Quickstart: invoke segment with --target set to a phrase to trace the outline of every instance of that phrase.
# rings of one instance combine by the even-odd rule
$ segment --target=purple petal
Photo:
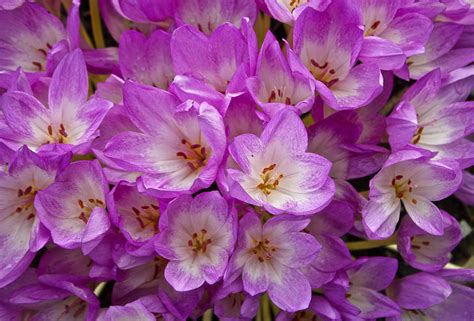
[[[74,116],[78,108],[86,102],[88,91],[88,76],[84,58],[80,49],[77,49],[64,58],[54,72],[49,89],[49,107],[52,111],[52,115],[56,121],[60,121]]]
[[[383,86],[383,78],[378,67],[376,65],[363,63],[354,67],[346,77],[332,86],[331,89],[341,109],[354,109],[369,103],[378,95],[381,93]]]
[[[366,37],[363,42],[359,58],[362,61],[366,63],[372,63],[377,65],[383,70],[393,70],[401,68],[405,62],[406,57],[402,50],[395,44],[385,39],[377,37]]]
[[[450,285],[444,279],[425,273],[419,273],[394,281],[389,290],[389,292],[397,304],[404,309],[424,309],[443,302],[452,292]]]
[[[350,296],[351,295],[348,299],[350,303],[359,308],[361,312],[358,315],[358,317],[366,319],[372,319],[393,316],[400,314],[400,309],[397,304],[387,297],[371,289],[357,286],[352,286],[349,292]]]
[[[430,19],[423,15],[416,13],[412,13],[399,16],[396,17],[391,23],[388,28],[383,31],[380,35],[380,37],[391,41],[399,46],[407,56],[423,53],[424,49],[423,45],[428,39],[433,28],[433,25]]]
[[[383,257],[369,257],[371,258],[361,259],[355,262],[355,266],[348,269],[347,271],[351,282],[355,285],[372,289],[376,291],[380,291],[388,287],[394,278],[397,271],[398,263],[396,259]]]
[[[287,269],[286,271],[280,271],[279,281],[270,283],[268,290],[269,296],[273,303],[283,310],[285,311],[292,312],[308,308],[311,298],[311,288],[308,281],[306,279],[299,271]]]

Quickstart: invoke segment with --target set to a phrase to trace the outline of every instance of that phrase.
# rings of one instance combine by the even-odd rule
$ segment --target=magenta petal
[[[352,284],[359,286],[372,289],[376,291],[380,291],[388,287],[393,280],[396,274],[398,266],[398,263],[396,259],[385,257],[369,257],[371,258],[361,259],[355,262],[355,266],[348,269],[348,275]]]
[[[49,142],[48,127],[51,123],[49,111],[34,97],[22,92],[12,92],[2,96],[2,106],[6,122],[10,129],[9,134],[2,138],[8,141],[12,141],[21,145],[25,144],[33,149],[37,149],[43,144]]]
[[[373,64],[367,64],[363,63],[353,68],[345,79],[334,84],[331,89],[340,107],[334,109],[355,109],[371,102],[375,97],[381,93],[383,86],[383,78],[378,67]]]
[[[391,41],[399,46],[407,56],[411,56],[415,54],[419,54],[424,52],[424,44],[428,39],[433,28],[432,22],[426,16],[416,13],[411,13],[399,16],[398,16],[392,21],[388,28],[383,31],[380,35],[380,37]]]
[[[281,279],[277,282],[269,284],[268,294],[273,303],[285,311],[292,312],[308,308],[311,298],[311,288],[308,281],[306,279],[299,271],[287,269],[288,270],[281,271]]]
[[[388,293],[393,294],[393,298],[403,309],[424,309],[443,302],[452,292],[450,285],[443,278],[428,274],[429,273],[418,273],[395,281],[391,286]]]
[[[398,46],[387,40],[382,38],[376,37],[366,37],[363,42],[361,50],[359,57],[360,60],[366,63],[373,63],[379,66],[383,70],[395,70],[401,68],[405,62],[406,57],[402,50]]]
[[[49,92],[49,107],[52,111],[52,116],[59,120],[75,115],[76,110],[86,102],[88,90],[88,78],[87,71],[83,55],[79,48],[64,58],[54,72],[51,82]]]
[[[173,78],[174,74],[171,57],[170,46],[170,35],[162,30],[154,31],[147,39],[142,33],[132,30],[123,33],[119,45],[119,62],[122,73],[125,79],[137,80],[146,85],[152,85],[160,88],[167,89]]]
[[[360,309],[361,313],[357,316],[366,319],[372,319],[392,316],[396,316],[400,314],[400,309],[397,304],[387,297],[371,289],[357,286],[355,286],[350,289],[351,296],[348,300],[355,306]]]
[[[16,70],[20,65],[26,72],[44,72],[46,68],[46,57],[49,49],[59,41],[66,38],[64,27],[60,20],[38,4],[28,2],[22,6],[12,11],[6,10],[0,10],[0,65],[2,69],[11,70]],[[21,37],[17,36],[19,34],[23,35]]]
[[[178,291],[187,291],[195,289],[201,286],[205,281],[204,277],[200,274],[193,273],[193,269],[189,266],[189,262],[185,261],[170,261],[167,265],[165,271],[165,276],[166,280],[170,283],[173,288]]]
[[[416,197],[416,205],[411,202],[403,202],[407,212],[415,223],[418,226],[427,232],[434,235],[443,235],[444,226],[440,210],[433,203],[426,199],[421,197]]]
[[[113,306],[109,307],[101,320],[106,321],[125,320],[123,319],[127,318],[131,320],[142,321],[152,321],[157,320],[155,316],[145,308],[145,306],[138,301],[133,302],[122,306]]]
[[[390,237],[393,233],[395,231],[396,225],[399,219],[401,206],[400,205],[400,201],[398,200],[389,201],[385,203],[371,200],[364,206],[362,213],[363,223],[367,233],[372,238],[378,238],[380,239]]]

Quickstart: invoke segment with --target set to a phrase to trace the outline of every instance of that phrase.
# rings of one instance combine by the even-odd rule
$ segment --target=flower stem
[[[105,46],[105,42],[104,40],[102,26],[98,4],[98,0],[89,0],[91,19],[92,30],[94,41],[96,48],[104,48]]]
[[[209,309],[203,314],[202,321],[212,321],[213,316],[213,312],[212,309]]]
[[[263,315],[263,321],[270,321],[272,320],[271,316],[270,305],[270,301],[267,293],[266,293],[262,296],[261,303]]]
[[[261,12],[257,18],[254,29],[255,30],[259,46],[259,48],[262,44],[266,34],[266,31],[269,30],[271,21],[269,16]]]
[[[263,314],[262,311],[262,305],[260,301],[260,303],[259,308],[257,312],[256,319],[256,321],[263,321],[262,314]]]
[[[382,240],[374,240],[362,241],[346,242],[348,249],[353,251],[360,250],[371,249],[375,248],[384,247],[388,245],[396,244],[397,239],[397,235],[395,234],[390,237],[390,238]]]

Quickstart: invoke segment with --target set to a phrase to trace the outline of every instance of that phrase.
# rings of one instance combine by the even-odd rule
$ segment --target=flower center
[[[403,175],[396,175],[392,180],[391,184],[395,191],[395,194],[397,198],[402,199],[408,199],[411,194],[413,190],[413,184],[411,180],[407,179],[409,180],[403,179]],[[411,202],[414,204],[417,204],[417,200],[415,198],[411,198]]]
[[[335,69],[331,68],[328,62],[327,61],[322,64],[319,64],[315,59],[311,59],[310,62],[311,62],[311,66],[309,66],[309,69],[312,74],[315,78],[316,79],[324,83],[328,88],[330,87],[339,81],[339,79],[334,77],[336,73]]]
[[[308,2],[308,0],[285,0],[287,1],[283,1],[285,6],[286,6],[291,13],[293,13],[295,9],[299,7],[299,6],[304,4]]]
[[[33,206],[34,200],[34,198],[37,192],[35,188],[33,186],[29,186],[24,189],[25,190],[19,189],[17,195],[21,200],[22,205],[17,207],[15,210],[15,213],[19,213],[28,214],[25,219],[29,220],[33,219],[35,216],[35,211]]]
[[[211,244],[212,240],[211,239],[207,237],[207,231],[206,229],[202,229],[197,233],[193,233],[192,237],[188,242],[188,246],[191,247],[193,252],[196,253],[203,252],[201,253],[206,253],[208,245]]]
[[[82,300],[79,298],[74,298],[72,301],[68,299],[68,303],[64,305],[64,312],[61,314],[67,314],[72,313],[73,318],[76,318],[80,316],[85,312],[87,307],[86,302]]]
[[[381,21],[377,20],[371,24],[370,23],[368,24],[365,25],[364,31],[364,35],[365,37],[372,36],[376,33],[377,30],[380,25]],[[369,24],[370,24],[371,25],[368,27]]]
[[[193,172],[194,171],[205,166],[210,155],[207,153],[209,152],[205,147],[200,144],[192,144],[185,139],[181,139],[182,149],[176,153],[179,158],[185,160],[187,164]]]
[[[55,143],[64,144],[68,142],[68,133],[67,133],[63,123],[61,123],[59,127],[59,129],[54,129],[53,131],[53,126],[50,124],[47,129],[48,134],[49,138],[47,142],[45,144]]]
[[[272,252],[276,252],[276,248],[271,245],[269,240],[266,238],[262,239],[264,240],[257,241],[259,240],[254,240],[255,247],[251,250],[257,257],[258,261],[262,263],[266,260],[267,261],[271,260],[272,256]]]
[[[422,237],[418,237],[412,236],[411,238],[410,236],[411,248],[413,250],[419,250],[423,247],[428,246],[430,245],[430,241],[424,240],[423,241]]]
[[[272,90],[270,95],[267,100],[268,103],[277,102],[281,103],[285,103],[287,105],[292,105],[291,98],[285,94],[285,90],[286,88],[285,85],[282,89],[278,88],[279,89],[274,88],[274,90]]]
[[[95,207],[105,207],[105,203],[102,201],[103,200],[90,198],[85,201],[81,200],[83,199],[78,199],[77,201],[80,208],[80,215],[77,217],[80,219],[85,223],[87,223],[89,218],[90,218],[91,213]]]
[[[278,174],[274,173],[274,169],[275,169],[277,165],[276,164],[272,164],[263,169],[260,176],[262,183],[258,184],[257,187],[259,189],[266,195],[270,195],[272,190],[275,190],[279,184],[281,179],[284,177],[283,174]]]
[[[408,314],[412,314],[411,313],[415,315],[413,319],[417,320],[421,320],[432,321],[433,319],[425,314],[425,312],[420,309],[415,309],[411,310],[406,310]]]
[[[150,226],[154,229],[156,235],[158,231],[158,222],[160,215],[159,206],[155,204],[148,204],[150,205],[145,205],[138,207],[132,207],[132,209],[135,214],[135,218],[139,224],[142,229],[144,229]]]
[[[35,55],[36,59],[37,57],[38,59],[31,62],[34,67],[35,69],[36,67],[37,71],[44,71],[45,69],[46,62],[48,53],[48,50],[52,49],[52,46],[48,43],[46,43],[45,48],[41,48],[37,49],[37,51],[39,54],[40,55]]]

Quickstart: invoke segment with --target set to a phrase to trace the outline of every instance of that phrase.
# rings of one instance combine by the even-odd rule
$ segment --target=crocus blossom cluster
[[[468,99],[474,88],[474,1],[398,0],[104,0],[84,2],[77,0],[0,0],[0,321],[114,321],[211,319],[213,315],[222,320],[309,320],[474,321],[474,271],[450,263],[454,251],[469,231],[443,199],[457,204],[458,212],[474,204],[474,103]]]

